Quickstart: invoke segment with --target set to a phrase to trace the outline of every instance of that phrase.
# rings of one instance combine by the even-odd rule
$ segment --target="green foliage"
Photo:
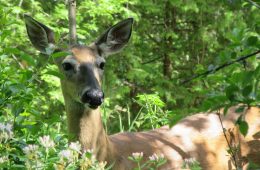
[[[151,129],[162,127],[160,126],[165,125],[169,124],[169,122],[167,118],[167,114],[163,110],[162,108],[166,105],[165,104],[159,97],[158,94],[146,94],[142,95],[138,95],[137,97],[137,101],[136,101],[141,107],[137,118],[135,122],[136,126],[141,129]]]
[[[257,105],[259,102],[260,97],[259,96],[259,70],[260,66],[259,64],[255,70],[243,71],[236,71],[229,76],[231,77],[227,77],[224,79],[226,83],[221,84],[221,88],[224,90],[219,90],[218,93],[212,93],[207,100],[203,105],[203,110],[206,111],[212,109],[210,110],[215,110],[223,107],[235,105],[243,103],[249,106],[252,105]]]
[[[244,120],[242,120],[242,116],[240,116],[237,121],[236,124],[238,124],[240,132],[241,132],[245,137],[247,133],[249,128],[248,123]]]
[[[121,131],[137,131],[155,128],[168,124],[174,125],[182,118],[192,112],[206,111],[229,107],[236,104],[259,105],[260,97],[259,83],[260,75],[259,54],[239,63],[234,64],[219,71],[192,81],[186,84],[180,83],[185,79],[199,73],[216,68],[224,63],[259,50],[260,46],[259,35],[260,10],[249,1],[232,0],[222,1],[213,0],[208,2],[200,0],[190,1],[170,0],[166,1],[114,0],[101,0],[97,1],[77,0],[77,28],[79,43],[88,44],[94,41],[104,31],[110,26],[118,21],[132,16],[135,20],[132,38],[127,48],[121,53],[107,59],[106,68],[103,84],[106,98],[103,107],[103,121],[109,134]],[[35,52],[27,37],[23,17],[24,13],[30,14],[50,27],[55,31],[56,41],[60,47],[67,48],[68,40],[68,24],[66,4],[62,1],[44,0],[6,0],[0,2],[0,124],[13,124],[13,135],[10,134],[5,130],[0,133],[5,135],[6,142],[0,144],[1,159],[8,159],[7,163],[0,164],[0,168],[5,167],[19,169],[25,168],[26,157],[22,149],[29,144],[37,144],[39,137],[49,134],[57,145],[55,152],[51,150],[47,159],[40,162],[49,161],[46,166],[56,161],[58,152],[68,145],[66,139],[66,119],[63,100],[59,80],[62,76],[53,65],[52,59],[65,55],[63,52],[53,54],[50,59]],[[247,133],[248,125],[241,117],[237,122],[243,135]],[[41,148],[39,153],[46,156],[46,152]]]

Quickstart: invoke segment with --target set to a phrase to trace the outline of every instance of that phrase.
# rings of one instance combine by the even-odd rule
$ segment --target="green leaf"
[[[12,168],[16,168],[19,169],[17,168],[24,169],[26,168],[25,165],[14,164],[13,166],[12,164]]]
[[[47,74],[55,76],[61,79],[64,79],[64,75],[57,71],[51,70],[49,70],[44,73]]]
[[[229,86],[224,90],[226,90],[226,94],[227,98],[231,101],[235,101],[237,98],[237,94],[239,91],[240,90],[239,87],[233,84]]]
[[[235,112],[237,113],[241,113],[245,110],[245,106],[239,106],[241,107],[236,108]]]
[[[31,56],[24,53],[22,53],[21,52],[20,57],[24,60],[29,64],[35,66],[35,61]]]
[[[56,58],[65,57],[71,54],[70,52],[66,52],[62,51],[60,52],[56,52],[51,55],[54,59]]]
[[[249,83],[251,83],[254,77],[255,73],[254,71],[247,71],[249,72],[244,72],[243,81],[242,82],[244,86],[248,84]]]
[[[5,53],[14,54],[20,54],[20,51],[18,49],[14,48],[5,48],[4,51]]]
[[[5,39],[6,38],[10,35],[11,35],[11,30],[2,30],[4,31],[0,32],[0,36],[2,43]]]
[[[247,122],[243,120],[243,118],[244,120],[243,115],[240,115],[236,122],[236,123],[239,127],[240,132],[244,135],[242,136],[246,136],[246,135],[248,131],[248,129],[249,127]]]
[[[242,40],[244,32],[244,29],[242,28],[236,27],[232,30],[232,34],[233,38],[232,36],[232,41],[235,43],[240,43],[241,39]]]
[[[242,136],[246,136],[246,135],[248,132],[249,127],[247,122],[245,121],[241,121],[238,123],[240,132],[244,135]]]
[[[253,46],[257,45],[258,39],[259,38],[255,36],[251,36],[246,40],[248,41],[246,41],[248,46]]]
[[[21,124],[24,125],[34,125],[38,123],[35,121],[25,121]]]
[[[20,113],[20,116],[26,117],[30,116],[30,113],[26,112],[22,112],[24,113]]]
[[[232,105],[228,104],[224,107],[223,114],[224,112],[224,116],[225,115],[228,113],[229,109]]]
[[[248,97],[251,92],[252,92],[253,86],[251,84],[243,88],[242,93],[244,97]]]
[[[259,64],[253,73],[254,73],[254,77],[257,79],[260,78],[260,64]]]
[[[233,51],[232,53],[231,51],[231,57],[232,59],[236,59],[237,55],[237,53]]]

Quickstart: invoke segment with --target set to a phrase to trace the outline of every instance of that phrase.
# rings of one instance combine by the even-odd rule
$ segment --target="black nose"
[[[101,105],[104,99],[104,94],[101,90],[97,89],[90,89],[92,90],[87,90],[87,91],[83,93],[81,100],[84,103],[88,103],[91,108],[96,108]]]

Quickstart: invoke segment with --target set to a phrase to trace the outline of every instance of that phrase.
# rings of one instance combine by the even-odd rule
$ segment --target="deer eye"
[[[99,66],[100,69],[103,70],[104,70],[105,62],[101,62]]]
[[[71,63],[66,62],[62,64],[62,66],[65,71],[69,71],[73,69],[73,67]]]

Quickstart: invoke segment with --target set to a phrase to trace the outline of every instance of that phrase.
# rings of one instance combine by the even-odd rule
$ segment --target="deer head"
[[[64,79],[61,80],[61,84],[64,97],[84,105],[85,108],[94,109],[101,105],[103,101],[104,97],[104,93],[101,89],[101,81],[104,68],[105,64],[105,58],[111,54],[118,52],[126,45],[130,38],[132,29],[133,19],[129,17],[129,19],[124,20],[111,27],[97,39],[94,43],[85,46],[81,45],[75,45],[63,51],[67,51],[69,55],[56,59],[55,63],[58,67],[60,72],[64,75]],[[27,15],[25,15],[25,20],[27,32],[30,40],[33,45],[37,49],[42,53],[47,54],[48,48],[54,48],[57,52],[59,49],[55,43],[53,31],[51,29]]]

